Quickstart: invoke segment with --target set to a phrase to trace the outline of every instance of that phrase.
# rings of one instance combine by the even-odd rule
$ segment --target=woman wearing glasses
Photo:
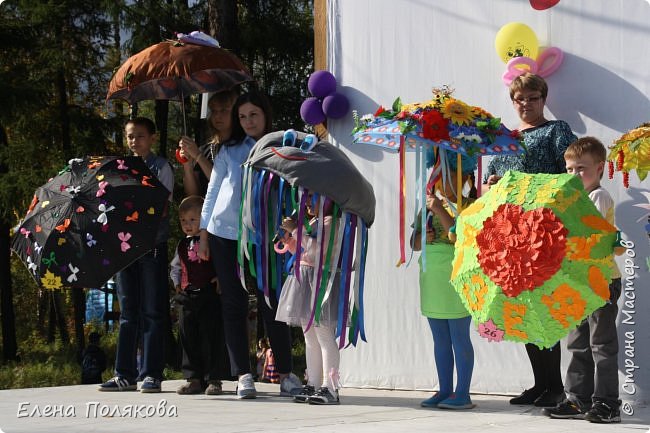
[[[520,119],[519,130],[523,135],[527,151],[523,155],[494,157],[489,163],[485,182],[489,186],[496,184],[506,171],[513,170],[533,174],[538,173],[557,174],[566,173],[564,153],[569,144],[577,139],[566,122],[559,120],[547,120],[544,116],[544,108],[548,90],[547,84],[543,78],[537,75],[526,73],[514,79],[509,88],[510,98]],[[560,367],[560,347],[559,342],[550,349],[539,349],[535,344],[526,344],[526,351],[532,366],[535,382],[533,387],[525,390],[518,396],[510,400],[510,404],[533,404],[540,407],[553,407],[564,398],[564,393]]]

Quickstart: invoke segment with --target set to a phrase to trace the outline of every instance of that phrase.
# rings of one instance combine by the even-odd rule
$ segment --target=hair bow
[[[44,257],[41,259],[43,263],[47,265],[48,269],[49,269],[52,264],[54,264],[58,266],[58,264],[56,261],[55,252],[52,251],[49,257]]]
[[[76,281],[78,280],[76,275],[79,271],[79,267],[75,267],[70,263],[69,262],[68,267],[71,273],[72,274],[68,276],[67,281],[71,283],[71,282]]]
[[[28,256],[27,259],[28,269],[35,275],[36,275],[37,265],[30,259],[32,258]]]
[[[121,170],[126,170],[129,168],[125,165],[125,161],[121,159],[119,159],[117,160],[118,166],[117,168]]]
[[[106,225],[108,222],[107,213],[115,209],[115,207],[113,206],[108,207],[103,203],[102,203],[98,206],[98,210],[102,213],[97,217],[97,222],[102,223],[100,224]]]
[[[88,233],[86,233],[86,237],[87,241],[86,244],[87,242],[88,247],[90,247],[94,246],[97,242],[98,241],[94,240],[92,234]]]
[[[105,188],[110,184],[106,181],[101,181],[98,186],[100,187],[96,193],[96,197],[100,197],[104,195],[106,191],[105,192]]]
[[[119,232],[118,237],[121,242],[121,252],[125,252],[132,247],[128,244],[129,239],[133,236],[129,233]]]

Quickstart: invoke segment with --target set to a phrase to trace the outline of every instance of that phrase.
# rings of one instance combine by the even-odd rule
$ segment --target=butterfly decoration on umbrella
[[[158,181],[140,157],[93,156],[74,160],[36,191],[30,206],[12,241],[12,248],[23,261],[40,287],[53,290],[68,287],[100,287],[114,274],[153,248],[159,223],[166,210],[170,192]]]

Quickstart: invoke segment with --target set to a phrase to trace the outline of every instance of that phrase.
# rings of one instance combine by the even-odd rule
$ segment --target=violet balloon
[[[316,97],[322,99],[336,91],[336,79],[329,71],[323,70],[313,72],[308,81],[308,89],[311,94]]]
[[[309,97],[302,102],[300,109],[300,113],[301,117],[307,124],[312,125],[316,125],[324,122],[326,117],[321,106],[321,102],[318,98],[314,97]]]
[[[344,117],[348,113],[350,106],[348,98],[343,94],[336,92],[324,98],[322,103],[322,107],[323,111],[328,118],[337,119]]]

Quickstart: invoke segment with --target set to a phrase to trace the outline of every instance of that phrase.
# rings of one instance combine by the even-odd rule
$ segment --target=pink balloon
[[[556,47],[548,47],[537,57],[538,73],[541,77],[546,77],[554,73],[558,69],[561,64],[563,60],[564,55],[562,50]]]
[[[535,74],[538,72],[538,65],[535,60],[525,56],[521,56],[512,58],[506,65],[506,70],[502,76],[502,80],[506,86],[509,86],[514,79],[518,76],[528,72]],[[529,68],[521,68],[517,66],[526,66]]]

